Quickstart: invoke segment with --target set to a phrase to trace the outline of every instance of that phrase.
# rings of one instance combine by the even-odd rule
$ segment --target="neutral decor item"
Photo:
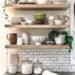
[[[69,18],[68,16],[64,15],[58,15],[58,19],[62,21],[62,24],[64,24],[68,22]]]
[[[49,26],[50,25],[54,25],[54,18],[55,20],[54,16],[49,16],[48,21]]]
[[[32,25],[33,24],[33,20],[28,19],[27,21],[26,19],[26,22],[28,25]]]
[[[8,19],[10,23],[14,25],[17,24],[21,24],[22,21],[23,23],[24,19],[23,17],[19,17],[15,16],[13,17],[12,17]]]
[[[33,69],[33,65],[32,61],[28,60],[26,60],[22,62],[22,65],[21,70],[22,74],[32,74]]]
[[[29,42],[29,40],[28,33],[22,33],[23,43],[23,44],[27,45]]]
[[[22,37],[17,37],[17,45],[23,45],[23,41],[24,41]]]
[[[48,0],[36,0],[36,3],[39,4],[47,4],[48,2]]]
[[[60,45],[64,44],[65,42],[65,35],[60,35],[56,37],[55,38],[55,44]]]
[[[54,22],[55,25],[62,25],[62,21],[59,19],[55,19]]]
[[[10,33],[8,34],[7,35],[7,39],[9,40],[9,44],[17,44],[17,33]]]
[[[31,38],[35,45],[41,45],[41,41],[42,42],[45,40],[46,36],[31,36]]]
[[[8,71],[10,74],[14,74],[18,72],[18,67],[15,65],[9,65],[8,67]]]

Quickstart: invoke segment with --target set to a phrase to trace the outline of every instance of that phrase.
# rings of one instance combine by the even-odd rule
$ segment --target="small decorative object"
[[[36,24],[45,24],[47,20],[46,14],[42,13],[38,13],[34,15],[35,20]]]
[[[28,25],[27,22],[21,22],[21,25]]]
[[[62,25],[62,21],[59,19],[55,19],[54,21],[55,25]]]
[[[64,15],[58,15],[58,19],[62,21],[62,24],[64,24],[68,22],[69,18],[68,16]]]
[[[17,24],[21,24],[22,21],[23,23],[24,19],[23,17],[12,17],[8,19],[10,23],[14,25]]]
[[[49,16],[48,21],[49,26],[50,25],[54,25],[54,18],[55,20],[54,16]]]
[[[31,61],[27,59],[24,61],[22,61],[22,69],[21,67],[22,71],[21,69],[22,74],[32,74],[33,69],[33,65],[32,61]]]
[[[22,33],[23,43],[23,44],[27,45],[29,42],[29,40],[28,33]]]
[[[17,45],[23,45],[23,38],[21,37],[17,37]]]
[[[41,41],[42,42],[45,40],[46,36],[31,36],[31,38],[35,45],[41,45]]]
[[[36,3],[39,4],[47,4],[48,2],[48,0],[36,0]]]
[[[8,34],[7,35],[7,39],[8,39],[10,44],[17,44],[17,33],[10,33]]]
[[[34,65],[34,74],[37,75],[41,75],[43,70],[42,67],[42,63],[40,63],[37,59],[37,61]]]
[[[26,20],[26,22],[28,25],[32,25],[33,24],[33,20]]]

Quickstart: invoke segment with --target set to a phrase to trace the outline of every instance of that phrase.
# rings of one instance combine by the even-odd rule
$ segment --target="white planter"
[[[55,43],[58,45],[64,44],[65,40],[65,35],[59,35],[59,36],[55,38]]]

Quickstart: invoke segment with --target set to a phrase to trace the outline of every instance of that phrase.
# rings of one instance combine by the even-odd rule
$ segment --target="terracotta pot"
[[[7,34],[7,39],[8,39],[10,44],[16,44],[17,42],[17,33],[11,33]]]

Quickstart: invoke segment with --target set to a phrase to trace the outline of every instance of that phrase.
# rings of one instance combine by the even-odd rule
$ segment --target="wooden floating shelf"
[[[6,9],[8,7],[9,8],[20,9],[33,10],[45,10],[43,9],[48,10],[64,10],[68,9],[70,5],[65,3],[61,4],[10,4],[6,5]]]
[[[48,29],[52,28],[50,29],[57,28],[61,28],[59,29],[64,28],[69,28],[71,26],[67,25],[5,25],[5,27],[10,28],[40,28],[44,29],[45,28],[50,28]]]
[[[69,46],[67,45],[6,45],[5,48],[47,48],[60,49],[65,48],[69,48]]]

